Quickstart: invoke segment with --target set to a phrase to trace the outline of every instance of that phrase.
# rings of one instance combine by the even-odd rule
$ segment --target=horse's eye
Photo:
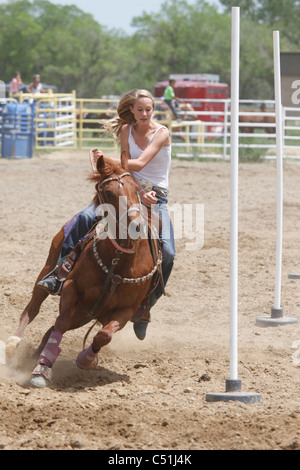
[[[106,190],[104,194],[105,194],[105,198],[108,200],[113,198],[113,192],[110,190]]]

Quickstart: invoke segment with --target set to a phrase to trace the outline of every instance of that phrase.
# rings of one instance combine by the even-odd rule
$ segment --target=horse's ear
[[[123,168],[128,169],[128,156],[126,151],[124,149],[121,154],[121,164]]]
[[[105,165],[103,157],[103,154],[99,156],[97,160],[96,165],[98,171],[100,174]]]

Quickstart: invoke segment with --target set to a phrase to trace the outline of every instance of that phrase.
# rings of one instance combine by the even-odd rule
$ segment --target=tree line
[[[218,7],[203,0],[195,0],[193,6],[184,0],[166,0],[158,13],[147,12],[140,16],[133,18],[132,23],[135,33],[128,35],[123,30],[109,29],[95,21],[93,17],[74,6],[55,5],[46,0],[10,0],[0,6],[0,79],[8,83],[16,71],[20,71],[24,82],[29,84],[34,74],[40,73],[42,82],[58,86],[59,92],[69,92],[75,89],[78,97],[98,98],[104,95],[119,95],[132,88],[146,88],[153,92],[156,81],[167,80],[170,74],[189,73],[208,73],[219,74],[221,82],[230,84],[231,66],[231,6],[240,6],[241,20],[240,83],[240,97],[244,99],[273,99],[273,30],[280,30],[281,50],[298,50],[300,32],[297,21],[300,16],[300,0],[285,0],[281,2],[270,0],[220,0]]]

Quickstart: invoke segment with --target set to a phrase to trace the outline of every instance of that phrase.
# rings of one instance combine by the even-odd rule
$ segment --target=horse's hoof
[[[31,379],[30,380],[30,384],[34,386],[34,387],[43,388],[49,385],[52,379],[52,370],[51,368],[41,364],[39,364],[34,370],[32,373]]]
[[[78,354],[76,361],[77,366],[81,369],[85,369],[87,370],[96,368],[98,363],[98,353],[94,353],[92,350],[92,345],[88,347],[90,348],[85,349]]]
[[[34,387],[41,388],[47,387],[49,385],[49,381],[42,375],[32,375],[31,379],[30,380],[30,384],[34,386]]]

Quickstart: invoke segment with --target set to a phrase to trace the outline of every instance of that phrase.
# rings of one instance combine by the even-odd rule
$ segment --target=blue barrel
[[[32,158],[33,153],[35,130],[35,103],[8,103],[3,105],[2,106],[2,135],[1,156],[4,158]]]

